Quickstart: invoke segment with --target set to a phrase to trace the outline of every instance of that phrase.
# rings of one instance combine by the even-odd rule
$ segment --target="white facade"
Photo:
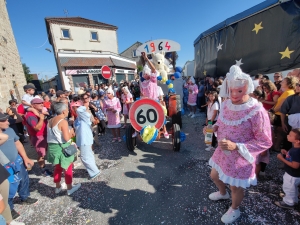
[[[55,24],[51,23],[50,27],[53,39],[55,46],[58,51],[62,50],[69,51],[76,50],[80,50],[83,52],[87,51],[91,52],[96,51],[109,51],[114,53],[118,53],[117,35],[116,30],[106,30],[86,27],[82,27],[70,26],[62,24]],[[63,37],[62,29],[69,30],[70,38],[68,39]],[[91,32],[97,32],[98,36],[98,41],[92,40],[91,37]]]
[[[183,69],[183,76],[194,76],[195,74],[194,70],[195,68],[194,69],[195,65],[194,60],[192,61],[187,61],[184,66]]]
[[[89,85],[97,84],[103,82],[109,82],[101,73],[101,68],[105,65],[110,67],[113,76],[112,80],[120,81],[128,78],[132,78],[131,72],[136,73],[136,62],[118,54],[117,27],[112,25],[79,17],[68,17],[64,18],[60,17],[53,17],[49,18],[45,18],[49,41],[52,46],[57,65],[60,78],[62,85],[62,89],[74,91],[76,86],[86,83]]]

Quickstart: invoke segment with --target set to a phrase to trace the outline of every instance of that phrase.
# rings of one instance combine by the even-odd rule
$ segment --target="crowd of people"
[[[128,113],[132,102],[140,97],[139,84],[135,81],[129,83],[121,81],[119,86],[117,83],[112,84],[90,85],[85,84],[74,92],[50,89],[48,94],[43,93],[36,94],[36,87],[30,83],[23,87],[25,94],[19,103],[11,89],[12,98],[9,102],[6,111],[1,109],[0,114],[0,183],[0,205],[1,221],[4,217],[7,224],[24,224],[14,220],[20,216],[14,209],[13,199],[18,192],[22,204],[27,205],[34,204],[39,201],[30,197],[28,171],[32,169],[34,163],[26,154],[23,144],[29,142],[36,151],[37,163],[42,175],[46,177],[53,176],[56,194],[60,193],[63,189],[67,189],[67,194],[71,195],[81,187],[81,183],[73,184],[73,169],[82,163],[86,169],[90,180],[92,180],[99,176],[101,172],[96,164],[93,151],[95,147],[100,145],[99,136],[105,136],[107,128],[112,130],[113,138],[110,142],[123,142],[120,136],[121,120],[123,116],[125,122],[122,128],[126,128]],[[45,161],[55,166],[47,167]],[[65,181],[61,182],[63,171]]]
[[[79,189],[81,184],[73,184],[73,169],[82,162],[88,173],[88,178],[92,180],[99,176],[101,172],[96,164],[93,151],[95,147],[100,145],[99,136],[106,135],[107,129],[111,129],[112,136],[111,143],[118,143],[122,142],[120,129],[126,128],[130,108],[133,102],[140,98],[153,96],[164,106],[164,93],[157,84],[155,67],[149,62],[150,69],[145,66],[143,73],[144,83],[137,79],[130,82],[126,82],[89,85],[85,82],[82,86],[76,85],[74,92],[50,89],[48,93],[35,94],[36,90],[34,85],[30,83],[24,86],[25,95],[19,103],[13,94],[6,111],[0,110],[0,212],[8,224],[24,224],[13,220],[21,216],[14,210],[13,199],[17,192],[21,200],[21,204],[28,205],[36,203],[38,199],[30,198],[28,172],[35,163],[27,157],[23,144],[29,141],[36,151],[37,155],[37,163],[43,176],[53,176],[56,194],[60,193],[63,189],[67,189],[67,194],[71,195]],[[298,187],[300,179],[300,83],[296,76],[290,75],[283,77],[281,73],[274,73],[274,83],[266,76],[257,74],[252,82],[249,75],[243,73],[239,67],[232,67],[226,76],[217,78],[206,76],[204,80],[188,77],[184,79],[182,88],[183,108],[190,118],[194,118],[197,112],[206,113],[205,127],[210,121],[213,125],[214,133],[211,145],[206,146],[206,151],[215,151],[209,163],[212,167],[211,177],[219,190],[208,197],[213,201],[230,198],[225,188],[225,183],[231,186],[232,205],[222,218],[223,223],[229,223],[237,219],[240,215],[239,206],[243,198],[244,189],[256,183],[256,177],[265,176],[265,170],[269,161],[270,151],[278,152],[278,160],[282,161],[282,166],[285,170],[283,189],[284,193],[283,200],[275,203],[280,207],[292,209],[298,201]],[[50,168],[46,166],[45,160],[55,166]],[[168,134],[164,127],[164,134],[167,139]],[[123,116],[124,122],[123,127],[120,123]],[[63,171],[65,181],[61,182]],[[144,56],[146,62],[150,60]]]

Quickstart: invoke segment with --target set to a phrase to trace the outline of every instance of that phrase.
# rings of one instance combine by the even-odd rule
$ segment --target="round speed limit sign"
[[[148,125],[153,126],[154,126],[158,129],[160,129],[164,124],[165,118],[163,109],[161,105],[157,102],[151,99],[142,99],[135,102],[134,102],[130,109],[129,113],[129,117],[132,125],[135,130],[140,131],[143,127]]]

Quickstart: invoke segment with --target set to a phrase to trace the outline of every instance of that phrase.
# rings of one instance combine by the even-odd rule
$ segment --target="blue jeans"
[[[20,160],[21,157],[18,154],[17,160],[16,158],[15,163],[19,163],[20,165],[20,170],[17,174],[20,180],[17,182],[12,182],[10,183],[9,192],[8,204],[9,204],[11,211],[14,207],[13,202],[13,199],[16,193],[18,192],[19,196],[21,199],[21,200],[25,200],[30,196],[29,187],[29,178],[27,170],[26,170],[22,159]]]
[[[94,155],[92,150],[91,145],[87,146],[80,146],[80,153],[82,162],[86,168],[88,172],[90,177],[92,177],[99,173],[100,172],[97,166],[96,165]]]

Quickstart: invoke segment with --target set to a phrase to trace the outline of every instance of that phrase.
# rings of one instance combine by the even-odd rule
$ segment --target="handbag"
[[[95,126],[96,125],[100,123],[100,120],[96,117],[94,117],[93,125]]]
[[[69,157],[75,154],[76,152],[77,154],[77,147],[76,149],[75,145],[71,144],[68,146],[64,148],[57,138],[53,131],[53,126],[52,128],[51,126],[51,130],[57,141],[59,145],[62,149],[62,151],[65,157]],[[52,127],[52,119],[51,121],[51,125]]]

